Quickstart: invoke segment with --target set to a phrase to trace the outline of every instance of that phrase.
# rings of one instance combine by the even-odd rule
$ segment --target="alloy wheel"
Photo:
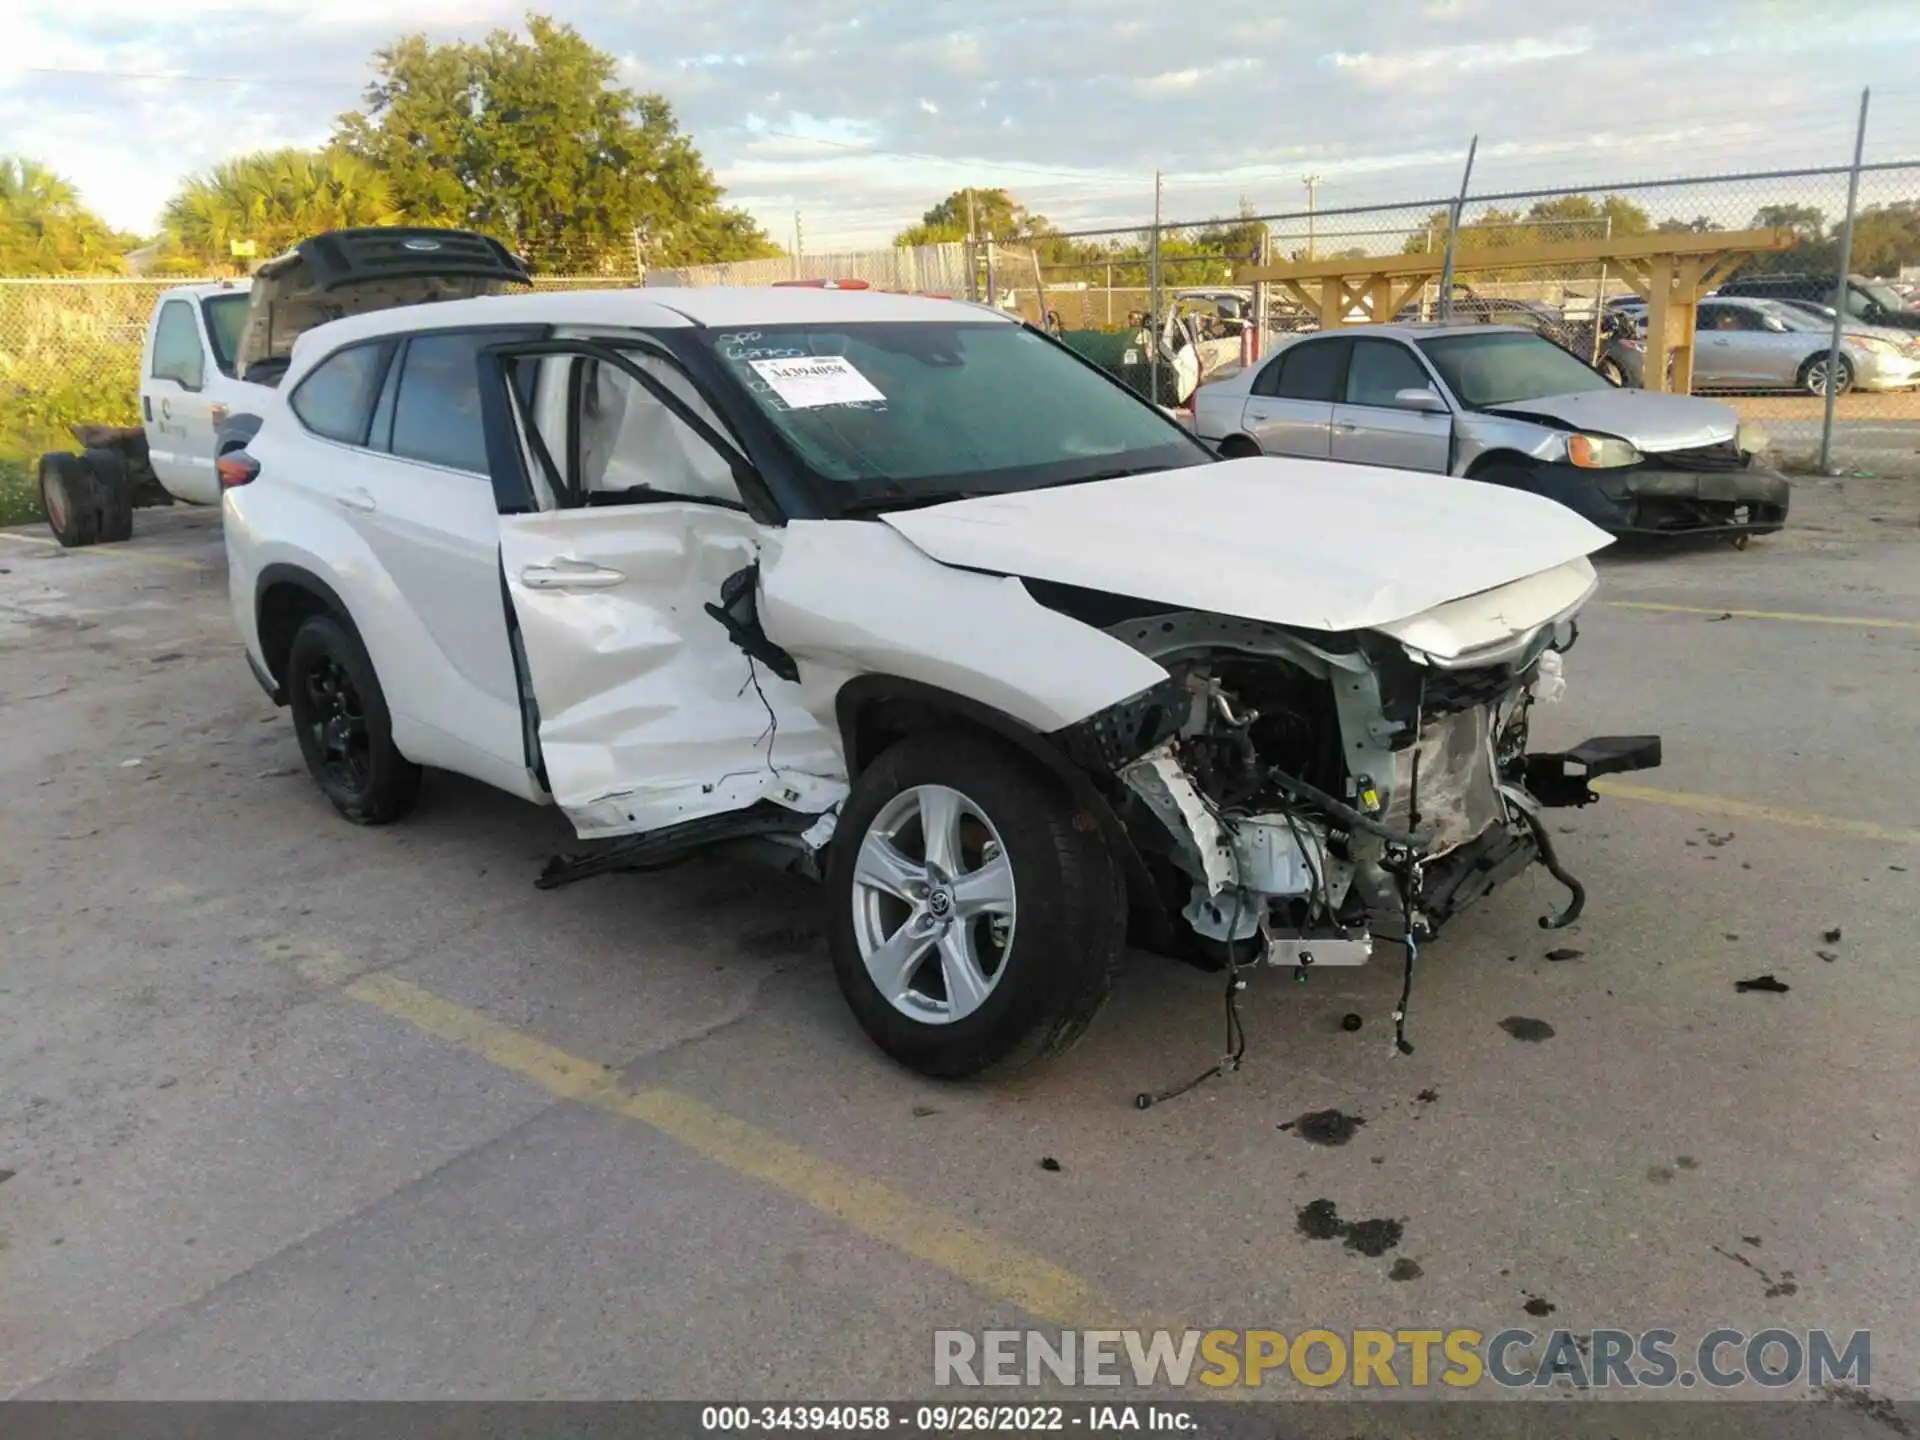
[[[878,812],[863,838],[854,867],[851,899],[856,944],[873,984],[897,1011],[921,1023],[946,1024],[965,1019],[984,1004],[1002,978],[1013,942],[1017,908],[1013,871],[998,831],[979,805],[947,785],[928,784],[901,791]]]

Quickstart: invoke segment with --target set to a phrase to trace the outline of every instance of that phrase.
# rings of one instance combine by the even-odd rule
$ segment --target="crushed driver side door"
[[[497,346],[481,356],[481,382],[490,467],[499,511],[502,574],[530,718],[529,761],[583,838],[637,834],[768,804],[807,818],[830,811],[847,793],[838,737],[800,706],[793,662],[761,633],[755,612],[760,558],[772,528],[749,512],[740,483],[753,469],[691,379],[663,352],[632,336],[612,341],[553,340]],[[521,366],[539,367],[537,388],[515,384]]]

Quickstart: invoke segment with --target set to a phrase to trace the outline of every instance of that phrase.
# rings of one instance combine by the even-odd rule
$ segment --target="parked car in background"
[[[1194,431],[1223,455],[1290,454],[1462,476],[1549,496],[1616,534],[1711,532],[1736,540],[1780,530],[1788,510],[1789,482],[1764,459],[1766,436],[1723,405],[1703,398],[1623,389],[1547,339],[1512,327],[1469,325],[1356,326],[1291,342],[1265,363],[1200,389],[1194,399]]]
[[[1698,303],[1692,386],[1697,390],[1800,390],[1817,396],[1827,393],[1832,323],[1791,306],[1764,300],[1712,297]],[[1843,331],[1842,345],[1833,383],[1837,394],[1856,388],[1877,391],[1911,388],[1920,385],[1920,337],[1850,323]],[[1630,334],[1616,334],[1608,343],[1599,369],[1616,383],[1637,386],[1644,382],[1645,332]]]
[[[1831,306],[1835,295],[1837,277],[1801,274],[1751,274],[1744,271],[1717,287],[1716,296],[1808,301]],[[1886,285],[1851,274],[1847,279],[1845,311],[1850,320],[1908,331],[1920,331],[1920,313],[1910,310],[1905,299]]]

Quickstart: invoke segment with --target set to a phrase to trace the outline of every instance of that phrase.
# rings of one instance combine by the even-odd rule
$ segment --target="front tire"
[[[301,752],[318,787],[345,818],[358,824],[379,825],[396,821],[415,805],[421,781],[421,769],[401,755],[392,742],[390,714],[371,661],[357,635],[330,615],[309,618],[295,635],[286,664],[285,686]]]
[[[1011,1071],[1067,1049],[1086,1029],[1109,994],[1125,936],[1124,879],[1094,816],[1079,810],[1061,782],[1004,743],[969,731],[914,735],[896,744],[860,775],[839,820],[827,874],[833,962],[839,986],[863,1029],[894,1060],[925,1075],[951,1079]]]
[[[1217,450],[1217,454],[1223,459],[1255,458],[1263,453],[1260,447],[1254,441],[1242,436],[1234,436],[1222,441]]]
[[[1828,355],[1820,354],[1811,358],[1803,364],[1799,376],[1800,387],[1813,396],[1824,396],[1827,392]],[[1838,395],[1846,394],[1852,389],[1855,377],[1853,365],[1846,355],[1840,355],[1834,372],[1835,376],[1834,393]]]

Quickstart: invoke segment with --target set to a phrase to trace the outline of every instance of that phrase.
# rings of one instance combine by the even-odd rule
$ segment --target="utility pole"
[[[1311,262],[1315,258],[1315,212],[1317,189],[1323,182],[1322,177],[1317,172],[1303,177],[1302,183],[1306,186],[1308,198],[1308,215],[1307,260]]]
[[[794,278],[802,278],[803,230],[800,212],[796,210],[793,217],[793,228],[794,246],[793,250]]]

